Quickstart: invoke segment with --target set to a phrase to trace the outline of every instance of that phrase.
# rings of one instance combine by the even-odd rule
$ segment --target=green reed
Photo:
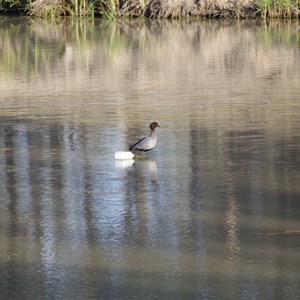
[[[262,18],[266,19],[267,18],[290,18],[299,17],[300,15],[300,1],[298,0],[259,0],[256,4],[258,8],[258,11],[262,17]]]
[[[67,14],[73,17],[94,17],[95,13],[95,7],[94,2],[86,1],[88,0],[71,0],[73,1],[69,1],[69,2],[66,8],[67,8]]]

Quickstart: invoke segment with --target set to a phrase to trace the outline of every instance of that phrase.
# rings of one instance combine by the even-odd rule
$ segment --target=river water
[[[300,50],[300,23],[295,21],[263,23],[256,21],[126,21],[108,22],[99,20],[73,22],[67,19],[53,22],[27,18],[0,18],[0,38],[0,293],[2,299],[298,299],[300,295]],[[124,150],[149,132],[149,125],[153,120],[159,122],[157,147],[146,156],[127,161],[114,161],[114,151]]]

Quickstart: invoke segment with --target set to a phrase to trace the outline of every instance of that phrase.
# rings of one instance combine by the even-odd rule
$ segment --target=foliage
[[[269,18],[267,17],[274,18],[279,18],[277,17],[288,18],[299,17],[300,15],[300,9],[299,11],[300,4],[299,0],[259,0],[257,3],[258,11],[264,19]]]
[[[95,12],[94,9],[94,3],[87,0],[36,0],[29,3],[28,8],[29,14],[34,16],[54,18],[60,16],[83,17],[93,17]]]
[[[200,1],[196,0],[6,0],[2,2],[2,9],[11,10],[19,10],[25,2],[25,7],[24,11],[30,15],[49,18],[56,18],[59,16],[84,17],[89,17],[100,16],[107,19],[128,18],[140,18],[144,17],[151,18],[172,18],[211,17],[218,18],[222,17],[239,18],[245,18],[261,16],[263,19],[270,18],[292,18],[300,16],[300,0],[204,0]]]

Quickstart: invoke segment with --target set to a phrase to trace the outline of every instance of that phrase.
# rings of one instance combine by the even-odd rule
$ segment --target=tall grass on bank
[[[139,18],[143,17],[150,18],[166,18],[199,17],[224,18],[228,17],[233,18],[252,18],[256,17],[269,18],[294,18],[300,16],[300,0],[200,0],[105,0],[6,0],[2,1],[2,8],[4,4],[12,10],[20,6],[15,3],[21,3],[25,6],[24,11],[27,11],[29,15],[54,18],[59,16],[88,17],[100,16],[107,19],[126,18]]]
[[[300,15],[300,1],[298,0],[258,0],[257,3],[258,11],[260,14],[264,19],[269,18],[290,18],[299,17]]]
[[[84,17],[92,17],[96,15],[102,16],[107,19],[113,19],[121,17],[136,18],[144,16],[146,4],[146,0],[130,0],[126,1],[118,0],[31,0],[28,5],[28,11],[30,15],[42,17],[56,17],[61,16]],[[17,0],[11,0],[14,1],[19,1]]]
[[[117,0],[110,0],[104,1],[100,0],[99,7],[99,9],[103,16],[107,19],[113,19],[116,17],[118,9],[119,9],[119,1]]]
[[[60,16],[85,17],[93,17],[95,13],[94,5],[87,0],[36,0],[29,3],[28,8],[29,14],[34,16],[54,18]]]

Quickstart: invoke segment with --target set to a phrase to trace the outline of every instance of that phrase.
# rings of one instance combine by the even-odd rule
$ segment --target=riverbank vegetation
[[[300,0],[105,0],[4,0],[0,1],[0,10],[5,13],[18,13],[41,17],[46,17],[55,18],[59,16],[88,17],[100,16],[108,19],[125,18],[139,18],[143,17],[150,18],[170,18],[193,17],[205,17],[222,18],[226,17],[237,18],[252,18],[256,17],[267,18],[298,18],[300,15]]]

